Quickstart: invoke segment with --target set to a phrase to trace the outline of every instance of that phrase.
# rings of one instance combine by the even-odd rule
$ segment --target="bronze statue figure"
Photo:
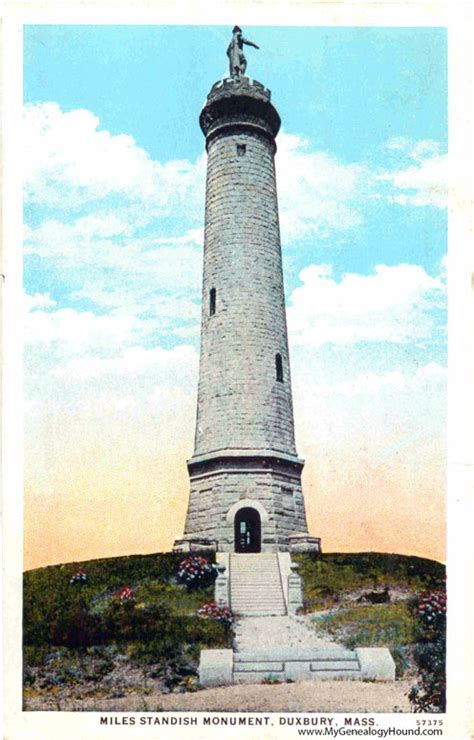
[[[239,26],[234,26],[232,33],[233,33],[233,37],[227,49],[227,54],[229,61],[230,76],[235,77],[244,76],[247,65],[247,61],[243,52],[243,45],[245,44],[258,49],[260,48],[253,42],[246,39],[242,36],[242,31]]]

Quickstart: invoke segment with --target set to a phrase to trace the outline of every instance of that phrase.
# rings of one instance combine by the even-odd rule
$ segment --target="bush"
[[[403,645],[395,645],[390,647],[390,651],[393,659],[395,663],[396,673],[396,678],[401,678],[410,667],[410,662],[409,657],[408,650],[407,646]]]
[[[65,608],[52,623],[51,628],[51,644],[60,646],[75,647],[87,647],[96,644],[102,643],[104,638],[101,621],[91,615],[83,605],[78,605],[69,610]]]
[[[444,633],[446,626],[446,609],[447,603],[445,590],[440,589],[432,592],[426,592],[420,595],[417,607],[418,617],[422,626],[423,635],[428,638],[431,637],[437,638],[439,634]]]
[[[217,577],[217,571],[213,565],[205,558],[201,556],[189,556],[179,564],[177,576],[179,582],[183,584],[190,590],[207,587],[211,585]]]
[[[413,706],[415,712],[444,712],[446,707],[446,682],[445,669],[446,647],[446,593],[443,588],[438,590],[421,594],[413,608],[418,622],[418,643],[415,649],[414,658],[419,670],[419,682],[412,689],[409,694],[409,699]]]
[[[123,602],[115,600],[110,602],[107,608],[102,614],[103,632],[107,641],[112,640],[119,642],[126,642],[136,640],[150,640],[168,633],[173,623],[172,613],[166,604],[155,604],[145,608],[137,608],[133,601],[127,601]]]
[[[229,607],[220,605],[214,601],[212,602],[208,602],[201,606],[197,611],[198,616],[215,620],[224,626],[228,630],[232,625],[235,619],[233,614]]]

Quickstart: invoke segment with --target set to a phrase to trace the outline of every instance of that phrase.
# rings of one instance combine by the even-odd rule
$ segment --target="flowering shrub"
[[[445,590],[440,589],[435,591],[422,593],[417,602],[414,609],[418,624],[419,639],[416,648],[414,657],[419,669],[419,682],[411,690],[409,694],[409,700],[413,704],[415,712],[444,712],[446,705],[446,685],[445,666],[446,644],[446,594]]]
[[[80,583],[84,583],[87,581],[87,577],[85,572],[81,569],[71,577],[70,582],[72,584]]]
[[[131,587],[129,586],[125,586],[118,592],[117,597],[121,602],[125,602],[130,601],[134,599],[134,595]]]
[[[420,595],[417,609],[418,617],[421,623],[425,636],[432,634],[436,634],[445,629],[446,621],[446,610],[447,602],[445,590],[439,590],[427,592]]]
[[[188,557],[179,564],[177,576],[179,582],[186,585],[187,589],[191,590],[199,588],[205,588],[213,583],[217,576],[217,572],[214,566],[204,557],[195,555]]]
[[[214,601],[212,602],[207,602],[197,609],[197,615],[201,617],[216,620],[228,629],[230,628],[234,621],[234,616],[231,610],[227,606],[221,605]]]

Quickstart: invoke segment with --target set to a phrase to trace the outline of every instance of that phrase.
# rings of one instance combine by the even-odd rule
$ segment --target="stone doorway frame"
[[[261,518],[259,512],[253,507],[243,507],[238,510],[234,518],[234,549],[236,553],[260,553],[262,546],[262,535]],[[242,523],[245,523],[246,532],[249,540],[246,545],[242,545]],[[244,534],[244,539],[246,538],[246,534]]]
[[[248,508],[256,510],[260,517],[260,552],[264,551],[263,543],[264,537],[265,525],[268,521],[269,517],[268,513],[262,504],[256,500],[247,498],[245,499],[241,499],[231,506],[227,513],[226,518],[227,522],[232,526],[234,536],[233,539],[233,552],[237,552],[236,548],[234,523],[236,516],[241,509]]]

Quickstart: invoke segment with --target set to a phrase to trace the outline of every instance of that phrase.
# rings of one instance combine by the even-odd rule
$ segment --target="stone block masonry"
[[[260,461],[247,461],[247,468],[236,469],[234,460],[227,463],[219,461],[222,466],[220,470],[205,472],[201,475],[191,476],[191,492],[185,530],[187,535],[200,535],[218,540],[218,550],[234,552],[234,519],[231,512],[233,505],[259,505],[261,524],[261,548],[263,552],[288,549],[288,539],[291,533],[306,528],[306,521],[303,497],[299,471],[294,472],[283,467],[279,468],[270,457],[265,468]]]
[[[301,483],[303,463],[296,453],[274,157],[280,118],[270,99],[270,93],[262,84],[244,77],[225,80],[213,86],[200,117],[208,154],[206,197],[199,380],[194,454],[188,462],[191,490],[184,537],[189,540],[203,538],[217,542],[218,551],[258,552],[288,550],[290,535],[309,536]]]
[[[293,415],[275,178],[272,144],[266,139],[252,132],[242,132],[215,138],[209,145],[202,308],[202,325],[195,455],[226,448],[271,449],[296,455]],[[276,354],[281,355],[283,382],[276,381]],[[216,292],[215,314],[209,315],[210,292],[213,288]],[[245,146],[245,155],[238,155],[238,146]]]
[[[200,658],[199,679],[202,686],[226,685],[233,683],[256,683],[266,680],[270,676],[277,679],[281,682],[303,680],[332,680],[336,679],[357,680],[366,680],[368,675],[365,664],[361,664],[358,650],[352,651],[336,646],[330,649],[283,647],[277,646],[271,649],[236,652],[230,650],[202,650]],[[370,680],[391,682],[395,680],[395,665],[388,648],[372,648]]]

